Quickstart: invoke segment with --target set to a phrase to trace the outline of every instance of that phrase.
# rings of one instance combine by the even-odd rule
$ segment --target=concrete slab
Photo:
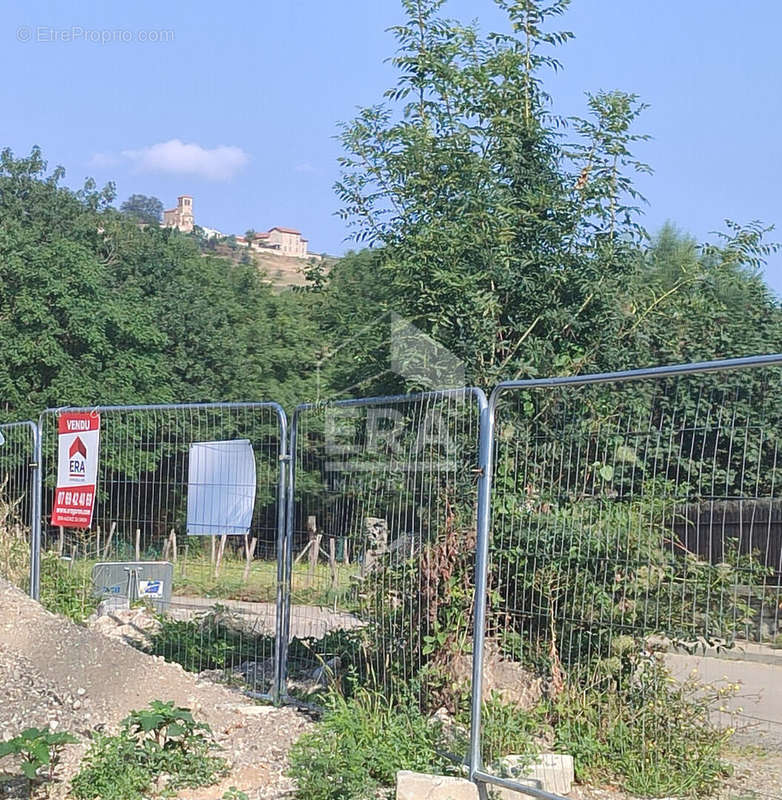
[[[432,775],[407,771],[399,771],[397,775],[397,781],[396,800],[479,800],[478,790],[476,785],[466,779],[461,778]]]
[[[500,760],[498,773],[529,787],[540,789],[552,794],[565,795],[570,792],[575,779],[573,756],[565,754],[544,753],[537,756],[533,764],[527,764],[529,756],[521,756],[509,755]],[[502,800],[518,800],[519,794],[509,790],[500,790],[494,789]]]

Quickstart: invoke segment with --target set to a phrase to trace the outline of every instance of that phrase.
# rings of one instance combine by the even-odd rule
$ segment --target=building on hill
[[[193,231],[194,223],[192,196],[186,195],[182,195],[177,198],[177,204],[176,208],[164,211],[163,218],[163,227],[176,228],[182,232],[189,233]]]
[[[267,240],[268,244],[277,249],[284,255],[292,256],[302,258],[307,258],[308,241],[302,237],[301,233],[294,229],[283,227],[274,227],[269,230]]]
[[[225,237],[225,234],[218,230],[207,227],[201,226],[194,226],[204,239],[221,239]]]
[[[264,251],[273,250],[279,254],[291,257],[302,258],[311,257],[308,253],[308,240],[304,239],[299,231],[289,228],[276,226],[267,232],[256,232],[252,241],[248,242],[245,236],[236,237],[237,243],[243,246],[248,246],[255,250]]]

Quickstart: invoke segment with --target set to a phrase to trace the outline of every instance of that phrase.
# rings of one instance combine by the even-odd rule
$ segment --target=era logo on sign
[[[69,478],[76,479],[84,480],[86,475],[86,469],[87,449],[80,437],[76,436],[69,450]]]

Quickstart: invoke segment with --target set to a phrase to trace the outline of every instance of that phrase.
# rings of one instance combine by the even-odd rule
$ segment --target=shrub
[[[514,536],[497,536],[492,544],[490,585],[496,590],[490,599],[489,633],[512,643],[514,633],[524,645],[505,651],[514,659],[543,663],[561,659],[565,667],[578,667],[606,656],[617,631],[639,636],[662,634],[678,644],[691,647],[701,643],[730,646],[752,621],[755,613],[750,603],[736,591],[736,585],[747,585],[760,592],[770,572],[755,555],[740,554],[737,540],[725,541],[724,563],[713,564],[691,552],[673,538],[670,524],[676,510],[677,491],[668,481],[648,481],[636,495],[622,498],[610,496],[581,497],[575,503],[557,497],[502,511],[504,528],[514,527]]]
[[[193,672],[208,670],[228,670],[246,661],[257,661],[272,657],[274,650],[274,637],[245,630],[241,621],[222,606],[217,605],[207,613],[189,620],[176,620],[163,616],[159,617],[159,627],[150,634],[150,642],[145,651],[180,664],[186,670]],[[293,680],[334,659],[341,665],[332,677],[338,682],[341,691],[350,694],[357,683],[364,684],[371,679],[374,655],[369,650],[364,631],[360,629],[349,631],[338,629],[328,633],[320,639],[308,638],[295,638],[290,641],[288,653],[289,675]]]
[[[290,755],[290,775],[297,781],[298,797],[308,800],[368,800],[376,797],[377,790],[394,785],[396,773],[400,769],[443,772],[451,762],[438,751],[444,743],[441,725],[426,719],[414,703],[405,700],[396,706],[381,695],[360,689],[353,698],[347,699],[335,692],[326,697],[326,711],[314,732],[301,737],[292,748]]]
[[[217,605],[207,613],[189,620],[176,620],[163,616],[159,617],[159,627],[151,635],[147,652],[180,664],[186,671],[199,672],[203,670],[224,669],[247,660],[256,658],[258,654],[272,654],[274,637],[253,634],[241,629],[238,623],[224,607]]]
[[[452,705],[442,679],[443,671],[456,655],[471,651],[474,580],[475,527],[467,509],[446,502],[447,513],[443,523],[411,558],[401,559],[392,553],[377,561],[372,578],[360,592],[358,614],[367,624],[365,639],[376,652],[368,657],[376,684],[392,691],[415,689],[422,709],[433,710],[443,705]]]
[[[729,685],[720,689],[699,684],[693,677],[681,683],[674,680],[660,657],[640,650],[629,637],[617,637],[609,657],[601,662],[590,686],[581,690],[573,680],[557,699],[548,704],[545,713],[554,735],[554,749],[574,755],[577,777],[582,780],[616,779],[626,792],[651,797],[708,795],[730,771],[721,757],[733,731],[716,727],[710,720],[710,713],[735,688]]]
[[[124,720],[119,735],[113,736],[97,735],[85,758],[82,768],[72,781],[71,790],[76,800],[141,800],[162,781],[166,792],[186,787],[192,788],[211,785],[228,770],[226,760],[211,754],[216,747],[208,725],[195,721],[189,709],[178,707],[170,702],[153,701],[147,709],[133,712]]]

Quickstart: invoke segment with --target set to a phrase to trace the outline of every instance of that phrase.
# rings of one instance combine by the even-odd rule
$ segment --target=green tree
[[[512,33],[481,36],[476,28],[439,17],[442,0],[404,0],[407,22],[393,29],[400,47],[393,61],[399,74],[398,84],[387,92],[383,105],[363,109],[342,131],[342,176],[337,186],[344,216],[354,227],[357,240],[383,247],[385,281],[393,285],[399,312],[417,322],[469,365],[469,380],[488,385],[501,378],[586,369],[612,363],[614,334],[622,322],[622,307],[616,301],[633,266],[643,233],[637,218],[638,197],[629,176],[647,168],[632,156],[633,124],[643,107],[634,96],[615,92],[590,98],[590,119],[569,121],[554,118],[541,80],[543,70],[559,66],[549,49],[571,38],[569,32],[548,32],[548,23],[566,10],[567,2],[498,2],[507,13]]]
[[[641,364],[671,363],[779,352],[782,347],[782,314],[777,299],[764,281],[761,270],[766,258],[777,247],[763,240],[769,229],[756,222],[743,226],[727,221],[727,232],[719,234],[717,243],[699,246],[693,238],[680,232],[671,224],[665,225],[653,240],[643,256],[628,292],[632,310],[618,336],[618,341],[626,348],[629,359]]]
[[[0,155],[0,392],[6,414],[17,418],[34,416],[47,406],[69,403],[121,402],[133,396],[167,400],[170,371],[162,355],[165,341],[151,310],[132,286],[119,291],[114,270],[115,251],[103,224],[114,196],[112,185],[98,192],[91,181],[77,194],[58,185],[64,173],[60,167],[46,176],[46,164],[36,147],[29,157],[16,160],[7,148]]]
[[[121,204],[120,211],[124,214],[134,219],[139,222],[150,224],[159,224],[162,218],[164,208],[163,204],[157,197],[140,194],[133,194]]]
[[[310,300],[315,307],[319,327],[323,334],[318,351],[319,400],[331,396],[331,390],[341,394],[349,387],[348,393],[379,394],[403,391],[406,387],[389,370],[390,359],[391,313],[402,304],[397,297],[395,287],[388,282],[385,270],[383,250],[365,249],[360,251],[350,251],[325,274],[314,265],[309,277],[314,289]]]

